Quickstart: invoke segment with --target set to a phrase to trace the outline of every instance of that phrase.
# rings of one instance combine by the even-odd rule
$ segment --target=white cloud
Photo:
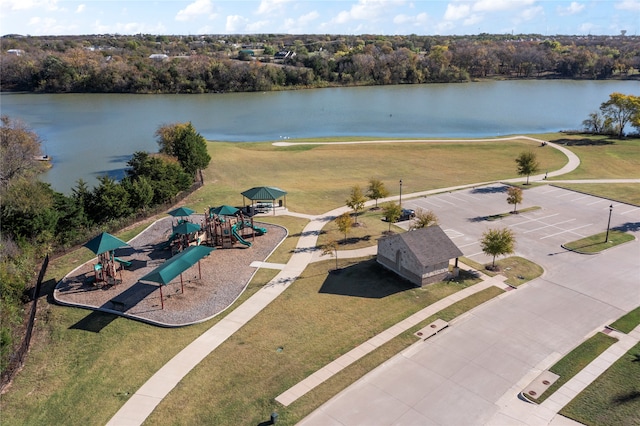
[[[244,30],[247,32],[251,33],[255,33],[262,32],[271,22],[267,20],[264,20],[260,21],[251,21],[247,23]]]
[[[195,0],[193,3],[189,4],[186,8],[179,11],[176,16],[174,20],[181,21],[189,21],[205,16],[210,19],[212,19],[214,15],[213,12],[213,5],[210,0]]]
[[[454,21],[466,18],[471,14],[471,7],[467,4],[456,5],[452,4],[448,4],[445,12],[444,19],[448,21]]]
[[[472,15],[471,15],[463,21],[463,25],[466,26],[472,26],[484,20],[483,16],[478,14],[474,14]]]
[[[284,20],[284,31],[288,33],[311,33],[314,31],[310,27],[311,23],[320,17],[320,14],[315,10],[297,18],[289,18]]]
[[[524,7],[535,3],[535,0],[477,0],[472,6],[472,10],[481,12],[488,11],[499,11],[515,9],[519,9]]]
[[[598,26],[592,23],[584,23],[579,26],[579,33],[582,34],[590,34],[592,31],[597,30]]]
[[[286,4],[291,2],[294,0],[261,0],[260,4],[256,13],[259,14],[272,14],[281,12]]]
[[[358,2],[352,6],[350,10],[339,12],[332,20],[333,23],[339,23],[341,24],[356,20],[365,20],[370,21],[375,20],[380,17],[384,17],[388,15],[389,11],[394,9],[397,6],[402,5],[406,2],[403,0],[358,0]]]
[[[225,32],[232,34],[241,32],[241,28],[247,25],[250,21],[246,18],[239,15],[231,15],[226,18]]]
[[[99,21],[95,21],[92,27],[93,31],[92,32],[96,34],[137,34],[141,33],[148,34],[166,34],[167,30],[165,26],[160,23],[154,25],[150,25],[146,23],[136,22],[132,22],[109,24],[103,24]]]
[[[396,15],[393,19],[393,24],[404,25],[419,25],[426,24],[429,18],[428,14],[423,12],[416,15],[403,15],[405,14]]]
[[[620,2],[615,4],[615,9],[627,10],[640,11],[640,0],[624,0]]]
[[[574,1],[570,3],[567,7],[563,7],[559,6],[557,7],[557,11],[560,16],[564,16],[573,15],[578,13],[585,9],[585,5]]]
[[[542,6],[536,6],[534,7],[528,8],[521,12],[519,16],[520,19],[524,21],[529,21],[534,19],[538,17],[539,16],[544,15],[544,10]]]
[[[84,12],[85,8],[86,10],[86,5],[84,4],[80,4],[76,9],[75,13],[80,13]]]
[[[13,11],[21,10],[42,9],[48,10],[50,11],[58,9],[58,0],[0,0],[0,8],[4,9],[7,8]]]

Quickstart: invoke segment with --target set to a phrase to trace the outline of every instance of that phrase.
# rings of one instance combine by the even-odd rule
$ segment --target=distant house
[[[463,255],[459,248],[453,243],[438,225],[382,238],[378,240],[377,262],[388,269],[418,286],[422,286],[443,280],[447,275],[450,260]]]
[[[287,58],[296,56],[296,53],[291,51],[279,51],[274,55],[274,59],[285,59]]]
[[[158,61],[163,61],[169,58],[168,55],[164,54],[151,54],[148,59],[152,59]]]
[[[24,54],[24,51],[20,49],[8,49],[6,53],[10,55],[20,56]]]

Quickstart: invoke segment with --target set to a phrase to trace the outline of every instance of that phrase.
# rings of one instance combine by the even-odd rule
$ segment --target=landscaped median
[[[562,246],[563,248],[582,254],[596,254],[605,250],[636,239],[633,235],[617,230],[610,230],[608,234],[605,232],[597,234],[564,244]]]
[[[506,277],[505,283],[513,287],[519,286],[540,276],[544,271],[542,267],[524,258],[517,256],[513,256],[497,260],[495,270],[488,270],[485,265],[465,257],[460,258],[461,262],[489,276],[495,276],[500,274]]]

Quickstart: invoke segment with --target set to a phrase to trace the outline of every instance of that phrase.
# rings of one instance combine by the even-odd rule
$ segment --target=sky
[[[640,0],[578,0],[572,1],[536,0],[224,0],[5,0],[0,0],[0,35],[11,34],[34,35],[138,34],[171,35],[229,34],[335,34],[350,35],[369,34],[392,35],[464,35],[484,33],[499,34],[585,35],[620,35],[624,29],[627,35],[640,35]]]

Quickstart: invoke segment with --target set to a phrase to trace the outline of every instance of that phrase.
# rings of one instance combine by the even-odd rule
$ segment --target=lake
[[[564,80],[542,81],[515,81],[336,88],[274,92],[186,95],[73,94],[4,94],[0,96],[2,114],[22,120],[43,139],[43,151],[53,158],[53,168],[42,177],[58,191],[68,193],[80,177],[92,185],[96,185],[96,177],[107,174],[119,179],[132,153],[136,151],[156,152],[158,148],[154,134],[161,124],[190,121],[207,140],[236,142],[280,140],[290,138],[334,136],[389,137],[411,138],[416,137],[481,137],[528,133],[540,133],[581,128],[581,122],[614,92],[640,95],[638,81],[572,81]]]

